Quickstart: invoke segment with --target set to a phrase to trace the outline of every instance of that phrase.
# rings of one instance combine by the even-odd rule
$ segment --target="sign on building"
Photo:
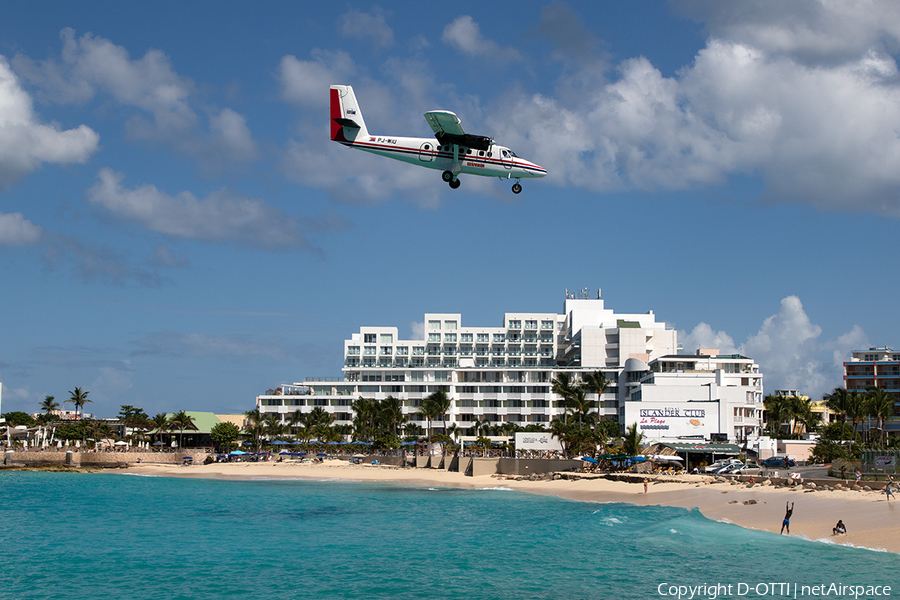
[[[561,445],[558,439],[550,434],[539,432],[535,433],[521,432],[515,433],[515,444],[516,450],[562,451]]]
[[[625,408],[625,424],[627,428],[637,422],[638,431],[643,433],[648,440],[691,438],[711,439],[711,435],[719,432],[719,402],[704,402],[706,401],[677,403],[649,401],[645,402],[627,402]]]

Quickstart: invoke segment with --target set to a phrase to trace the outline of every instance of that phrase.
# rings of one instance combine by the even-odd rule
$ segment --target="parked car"
[[[796,462],[791,458],[784,456],[773,456],[760,462],[760,465],[769,468],[790,468],[796,466]]]
[[[718,474],[732,474],[746,466],[742,462],[736,462],[725,466],[721,468],[714,473]]]
[[[719,460],[707,466],[703,470],[707,473],[714,473],[723,468],[729,465],[737,463],[742,464],[740,460],[735,458],[730,459],[725,459]]]
[[[760,471],[759,467],[755,465],[749,465],[749,464],[735,469],[729,474],[736,475],[758,475]]]

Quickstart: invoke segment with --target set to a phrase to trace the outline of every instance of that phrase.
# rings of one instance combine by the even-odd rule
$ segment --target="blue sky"
[[[387,3],[205,2],[140,5],[111,2],[5,3],[0,12],[0,375],[4,410],[36,411],[45,394],[63,400],[76,385],[91,391],[88,411],[111,417],[123,403],[155,412],[181,410],[246,411],[266,389],[307,377],[340,374],[342,341],[364,325],[397,326],[405,337],[426,312],[460,312],[465,325],[500,325],[504,311],[561,311],[566,288],[601,287],[607,306],[621,312],[653,312],[676,329],[685,348],[710,347],[742,351],[762,363],[768,391],[789,386],[816,395],[841,384],[840,365],[854,348],[898,344],[896,234],[900,203],[900,82],[897,69],[900,7],[892,3],[746,2],[539,3]],[[328,141],[328,84],[353,84],[371,133],[430,136],[422,112],[452,109],[469,132],[490,136],[550,170],[546,179],[525,181],[523,194],[513,197],[506,182],[470,177],[454,192],[434,172],[353,151]]]

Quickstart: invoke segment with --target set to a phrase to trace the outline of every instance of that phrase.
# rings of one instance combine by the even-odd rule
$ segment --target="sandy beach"
[[[900,509],[895,501],[886,501],[883,493],[845,490],[817,491],[756,485],[750,488],[742,484],[718,483],[706,476],[682,476],[677,482],[652,480],[645,496],[642,484],[597,479],[538,481],[519,481],[498,476],[469,477],[459,473],[433,469],[402,468],[367,465],[355,465],[335,460],[320,464],[304,463],[222,463],[186,466],[138,463],[125,469],[126,473],[155,476],[222,479],[297,478],[328,480],[403,482],[410,485],[467,488],[502,487],[529,493],[548,495],[588,502],[621,502],[639,505],[657,505],[698,509],[709,519],[732,523],[745,528],[779,533],[787,501],[795,505],[790,524],[791,535],[832,543],[900,553]],[[832,529],[841,518],[849,529],[846,535],[832,536]]]

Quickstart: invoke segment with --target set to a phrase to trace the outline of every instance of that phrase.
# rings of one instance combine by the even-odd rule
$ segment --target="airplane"
[[[374,136],[369,134],[352,87],[345,85],[331,85],[330,91],[331,140],[347,146],[424,167],[442,171],[442,178],[453,190],[460,187],[459,175],[463,173],[503,179],[515,179],[512,192],[518,195],[522,190],[520,178],[540,178],[547,175],[547,169],[519,157],[509,148],[498,145],[489,137],[466,134],[457,115],[452,112],[441,110],[429,111],[423,115],[435,134],[435,139],[429,138],[387,136]]]

